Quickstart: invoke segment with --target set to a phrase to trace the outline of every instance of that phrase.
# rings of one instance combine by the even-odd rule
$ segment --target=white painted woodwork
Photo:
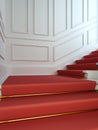
[[[28,33],[28,0],[13,0],[12,3],[12,28],[13,34],[14,32],[17,33]]]
[[[57,68],[62,68],[67,64],[71,63],[75,60],[81,57],[89,52],[98,48],[98,15],[97,0],[6,0],[6,7],[5,5],[6,13],[6,25],[7,47],[7,61],[9,68],[10,73],[13,74],[51,74],[55,72]]]
[[[61,33],[65,31],[66,31],[67,27],[67,0],[62,0],[62,3],[61,0],[54,0],[54,35],[58,35],[56,34]]]
[[[98,29],[97,28],[93,28],[93,29],[88,30],[88,44],[92,43],[92,44],[98,40]]]
[[[4,0],[0,0],[0,88],[1,86],[1,85],[5,79],[6,78],[6,74],[7,74],[5,62],[6,58],[6,53],[5,55],[6,51],[5,36],[5,29],[4,24],[5,10],[5,1]]]
[[[77,36],[74,38],[70,40],[59,45],[55,47],[55,52],[54,50],[55,56],[55,60],[57,60],[61,58],[70,54],[71,53],[75,52],[77,50],[82,48],[84,44],[84,42],[83,35],[78,35],[80,36]],[[66,48],[66,52],[64,49],[62,48]],[[75,47],[74,45],[75,43]],[[70,48],[70,49],[69,50],[69,48]],[[62,50],[62,51],[61,52],[61,50]]]
[[[98,7],[98,0],[87,0],[88,4],[88,20],[95,20],[97,16],[98,12],[97,14],[98,11],[97,9]]]
[[[46,36],[44,35],[49,35],[49,0],[39,0],[41,1],[37,0],[34,0],[34,7],[33,5],[34,9],[34,34],[37,35],[41,35]]]
[[[29,45],[31,46],[27,45],[13,45],[12,48],[12,60],[23,61],[48,61],[49,60],[48,47],[42,46],[35,46]]]
[[[71,0],[71,11],[72,9],[71,14],[72,12],[71,17],[71,25],[73,29],[74,27],[79,25],[79,26],[83,23],[84,19],[84,7],[83,3],[84,5],[84,0]]]

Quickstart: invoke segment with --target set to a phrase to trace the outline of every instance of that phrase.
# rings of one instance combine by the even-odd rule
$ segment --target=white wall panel
[[[66,31],[67,27],[67,0],[61,0],[63,1],[59,0],[54,0],[54,35],[59,34],[57,33],[61,33],[65,31]]]
[[[28,0],[12,0],[12,31],[18,33],[27,33],[28,31]]]
[[[90,29],[88,31],[88,44],[92,43],[93,45],[95,41],[96,43],[98,39],[98,31],[97,26],[96,28]]]
[[[97,18],[98,10],[98,0],[87,0],[88,4],[88,20],[92,20]]]
[[[49,35],[49,0],[34,0],[34,34],[37,35]]]
[[[84,1],[85,0],[71,0],[72,9],[71,13],[72,11],[71,20],[71,25],[73,29],[74,27],[79,25],[83,23],[84,19],[84,7],[83,9],[84,5],[83,7]]]
[[[97,10],[97,0],[6,0],[6,19],[7,27],[6,25],[7,34],[7,38],[8,44],[7,49],[8,63],[10,63],[11,67],[10,66],[11,73],[17,74],[20,73],[30,73],[34,72],[38,74],[39,73],[47,70],[50,74],[50,69],[52,72],[52,68],[59,65],[60,65],[68,61],[69,63],[71,63],[73,58],[73,62],[77,55],[78,56],[78,58],[80,53],[84,54],[84,50],[91,48],[92,51],[97,45],[98,47],[97,40],[97,34],[98,28],[94,29],[95,25],[97,27],[98,22],[97,24],[96,17],[98,11]],[[23,71],[19,71],[21,70],[24,65]],[[14,68],[16,67],[17,69]]]
[[[48,61],[49,59],[49,51],[48,47],[42,46],[36,46],[30,45],[32,46],[24,45],[12,45],[12,60],[16,61],[14,60],[23,61]]]
[[[78,36],[68,41],[63,43],[60,45],[56,46],[54,50],[55,60],[57,60],[67,55],[71,55],[69,54],[72,53],[77,50],[83,47],[84,43],[84,41],[83,37],[84,39],[83,35],[79,35],[81,36]]]

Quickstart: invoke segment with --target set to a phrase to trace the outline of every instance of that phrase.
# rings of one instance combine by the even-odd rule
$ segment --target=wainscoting
[[[67,64],[71,63],[77,59],[88,53],[92,50],[95,50],[98,46],[98,40],[97,35],[98,37],[97,12],[98,12],[97,7],[97,0],[20,0],[8,0],[10,1],[6,1],[6,22],[7,50],[7,57],[8,55],[7,61],[9,65],[9,73],[13,75],[16,74],[51,74],[55,73],[57,68],[62,68]]]

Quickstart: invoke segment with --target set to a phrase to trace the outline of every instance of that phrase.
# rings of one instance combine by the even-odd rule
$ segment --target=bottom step
[[[88,112],[79,114],[69,115],[56,117],[48,118],[43,119],[33,120],[18,122],[4,124],[0,124],[0,130],[66,130],[64,129],[69,130],[98,130],[98,111],[94,111],[92,112]]]

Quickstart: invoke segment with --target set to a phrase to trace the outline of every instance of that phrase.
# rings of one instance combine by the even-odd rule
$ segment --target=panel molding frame
[[[79,26],[82,26],[80,25],[84,23],[84,0],[82,0],[82,21],[79,23],[75,25],[73,25],[73,0],[71,0],[71,29],[73,29]]]
[[[36,17],[35,8],[35,0],[33,2],[33,35],[36,36],[45,36],[43,37],[49,36],[49,0],[47,0],[47,26],[48,24],[47,29],[47,34],[37,34],[35,30],[35,15]]]
[[[11,3],[12,5],[12,9],[11,22],[12,20],[11,31],[12,33],[21,34],[28,34],[29,32],[29,20],[28,22],[29,18],[29,0],[27,0],[27,30],[28,31],[24,32],[15,31],[14,26],[14,0],[10,1],[13,3]]]
[[[70,40],[67,40],[67,43],[65,40],[66,44],[64,42],[55,46],[54,49],[54,55],[53,53],[54,57],[54,61],[57,61],[63,58],[64,57],[65,57],[71,54],[72,53],[73,53],[78,50],[84,47],[84,34],[79,35],[81,34],[75,36]],[[82,46],[77,49],[73,49],[75,50],[69,52],[69,53],[62,56],[58,58],[56,58],[56,48],[65,44],[65,45],[69,43],[71,40],[72,42],[72,39],[75,39],[79,36],[81,36],[82,40],[81,43],[82,41]]]
[[[49,62],[50,61],[50,57],[48,56],[50,56],[49,52],[50,54],[49,50],[49,46],[45,46],[31,45],[25,45],[19,44],[21,45],[17,44],[12,44],[11,47],[11,61],[14,62],[14,61],[21,62]],[[32,60],[28,59],[27,60],[19,59],[14,59],[13,56],[13,47],[15,47],[15,46],[28,47],[32,47],[45,48],[47,49],[47,59],[43,60],[39,59],[40,60],[36,59],[37,60],[30,59]]]
[[[96,35],[98,35],[98,28],[97,30],[98,26],[96,27],[91,28],[87,30],[87,43],[88,45],[92,43],[93,42],[93,43],[97,41],[98,41],[98,37],[96,36],[97,37],[93,40],[95,41],[90,41],[90,31],[96,30],[97,34]]]
[[[55,6],[56,0],[54,0],[53,3],[53,17],[54,15],[53,20],[53,36],[56,36],[67,31],[68,27],[68,16],[67,18],[68,14],[67,6],[68,4],[68,0],[66,0],[66,6],[65,10],[66,14],[65,13],[66,16],[66,20],[65,18],[66,24],[65,23],[66,27],[61,31],[56,33],[55,27],[56,23],[55,24],[56,14],[56,8],[55,10],[56,7]]]
[[[87,0],[87,21],[90,22],[88,21],[93,21],[97,19],[95,17],[89,18],[89,9],[90,11],[89,6],[89,0]],[[97,11],[98,11],[98,10],[97,9]]]

